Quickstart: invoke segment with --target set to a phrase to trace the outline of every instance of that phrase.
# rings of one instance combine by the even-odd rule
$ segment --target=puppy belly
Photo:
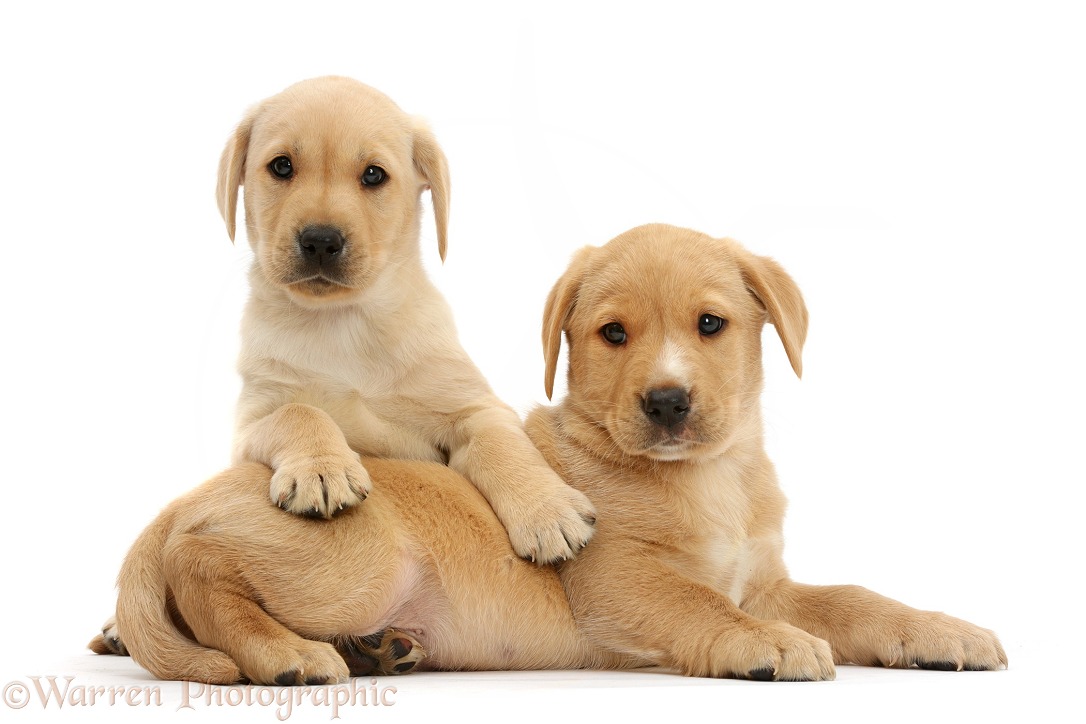
[[[490,560],[481,557],[467,575],[445,580],[440,595],[427,597],[406,611],[417,615],[400,619],[399,625],[409,630],[417,624],[422,633],[421,641],[429,653],[427,666],[432,669],[465,670],[512,670],[578,668],[598,665],[593,649],[578,631],[565,594],[554,570],[540,567],[507,554]]]

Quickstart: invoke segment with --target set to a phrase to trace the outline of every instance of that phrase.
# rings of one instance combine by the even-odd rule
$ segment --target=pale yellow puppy
[[[375,485],[370,499],[327,522],[282,515],[266,498],[271,468],[251,461],[230,469],[174,503],[138,538],[121,571],[118,617],[133,657],[157,676],[227,683],[244,676],[257,683],[321,683],[376,671],[664,666],[688,675],[784,680],[831,680],[837,663],[942,669],[998,669],[1008,659],[993,633],[944,614],[917,610],[856,586],[809,586],[790,581],[781,558],[784,499],[763,448],[759,394],[762,386],[761,333],[765,322],[773,323],[798,374],[808,311],[793,280],[773,261],[747,252],[735,242],[658,224],[634,229],[600,248],[584,249],[550,294],[544,322],[547,389],[552,387],[563,331],[569,344],[569,395],[559,404],[530,414],[527,430],[551,465],[593,500],[599,512],[598,531],[590,546],[555,569],[531,565],[515,555],[497,518],[472,484],[447,467],[431,463],[365,460]]]
[[[379,92],[350,79],[333,77],[304,81],[257,105],[240,124],[221,155],[218,186],[219,205],[232,237],[239,187],[244,186],[245,221],[254,256],[250,275],[251,297],[245,309],[239,367],[244,383],[238,406],[235,460],[261,462],[273,469],[270,498],[289,512],[327,518],[367,497],[372,483],[357,454],[445,462],[477,485],[506,527],[517,555],[544,563],[571,557],[592,535],[593,509],[583,495],[561,482],[526,438],[517,415],[497,398],[460,345],[448,306],[424,273],[419,250],[420,194],[431,189],[440,254],[445,254],[449,185],[445,158],[430,131]]]
[[[244,186],[245,225],[254,256],[249,275],[251,293],[243,317],[239,366],[244,385],[238,402],[234,462],[259,461],[274,470],[268,491],[273,502],[292,513],[327,519],[367,498],[372,481],[358,454],[442,462],[466,476],[485,497],[505,527],[517,555],[543,564],[572,557],[593,536],[594,510],[585,496],[561,481],[528,440],[516,413],[496,397],[460,344],[449,307],[423,271],[419,242],[422,191],[430,189],[440,254],[444,259],[450,187],[446,159],[431,132],[380,92],[349,78],[325,77],[301,82],[254,106],[227,141],[219,166],[217,200],[229,234],[233,240],[239,191]],[[110,620],[103,629],[102,645],[123,653],[123,635]]]

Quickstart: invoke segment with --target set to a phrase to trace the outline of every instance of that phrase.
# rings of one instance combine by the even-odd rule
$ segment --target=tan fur
[[[428,653],[420,668],[476,669],[573,667],[593,658],[589,646],[577,636],[563,590],[554,570],[526,562],[514,553],[499,522],[482,496],[457,473],[437,463],[364,459],[377,485],[365,504],[349,508],[329,522],[285,515],[265,497],[272,471],[259,463],[241,463],[172,503],[140,537],[126,560],[119,578],[118,623],[133,658],[159,678],[231,683],[243,676],[258,683],[316,683],[345,680],[348,666],[328,641],[395,628],[411,633]],[[180,631],[170,609],[176,610],[191,634]]]
[[[559,406],[536,410],[528,419],[529,434],[553,467],[592,499],[599,512],[598,532],[589,547],[556,569],[536,567],[516,557],[498,521],[478,492],[452,469],[425,462],[362,461],[375,482],[370,499],[327,522],[281,515],[263,494],[274,473],[260,463],[241,463],[170,506],[139,538],[121,570],[118,619],[133,657],[157,676],[229,683],[243,675],[258,683],[339,681],[348,667],[328,642],[393,629],[408,634],[429,654],[419,668],[488,669],[665,666],[689,675],[808,680],[833,679],[836,663],[994,670],[1008,661],[994,634],[943,614],[919,611],[855,586],[807,586],[790,581],[781,557],[784,499],[763,449],[758,397],[762,386],[761,333],[765,321],[774,324],[797,373],[807,325],[806,307],[792,279],[773,261],[750,254],[734,242],[660,225],[635,228],[601,248],[582,250],[549,296],[544,322],[547,389],[551,387],[563,331],[569,344],[569,395]],[[690,392],[683,423],[667,427],[652,421],[643,401],[654,388],[682,385]],[[698,320],[705,313],[728,320],[717,334],[701,335]],[[620,346],[604,341],[602,327],[621,323],[628,337]]]
[[[731,240],[715,240],[697,232],[660,225],[635,228],[600,249],[584,249],[549,297],[544,324],[546,383],[551,388],[563,329],[569,344],[569,394],[559,407],[535,411],[527,422],[530,436],[563,477],[594,500],[600,516],[593,545],[559,569],[578,623],[592,643],[698,676],[745,675],[783,679],[826,679],[834,676],[833,662],[993,669],[1006,664],[1006,656],[992,633],[942,614],[918,611],[855,586],[819,587],[792,583],[781,558],[784,499],[763,446],[759,396],[762,386],[761,333],[764,322],[773,323],[798,376],[808,313],[795,283],[775,261],[753,255]],[[652,423],[641,403],[652,388],[676,383],[658,378],[656,362],[665,344],[682,352],[690,401],[684,424],[671,431]],[[727,319],[727,327],[713,336],[700,335],[697,321],[705,312]],[[613,321],[622,324],[629,338],[619,347],[604,341],[599,330]]]

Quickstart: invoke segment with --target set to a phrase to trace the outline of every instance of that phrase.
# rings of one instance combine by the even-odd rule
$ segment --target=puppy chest
[[[326,400],[321,407],[330,414],[342,431],[350,448],[365,455],[445,462],[445,456],[435,443],[432,433],[434,426],[433,413],[407,399],[367,398],[356,391]]]
[[[746,576],[744,571],[745,543],[741,535],[728,531],[713,535],[700,536],[688,542],[686,573],[699,582],[731,597],[733,586],[741,585]],[[732,596],[737,603],[738,599]]]
[[[677,540],[680,550],[681,566],[685,575],[726,595],[738,602],[738,597],[733,595],[733,589],[740,589],[749,574],[747,567],[749,541],[748,532],[748,509],[743,496],[734,496],[726,506],[718,501],[703,507],[688,519],[684,534]]]
[[[441,418],[432,407],[419,400],[406,385],[403,373],[394,374],[386,370],[374,369],[372,363],[341,364],[334,355],[329,355],[327,365],[320,369],[281,362],[266,363],[249,374],[253,387],[274,390],[274,404],[300,403],[311,405],[325,411],[339,427],[351,448],[364,455],[424,460],[444,461],[444,455],[437,444]]]
[[[677,544],[683,550],[689,575],[696,580],[738,601],[738,594],[749,575],[748,554],[751,528],[755,515],[755,506],[744,483],[743,468],[727,460],[720,460],[714,464],[688,469],[676,488],[681,494],[674,499],[680,512]]]
[[[249,369],[302,384],[311,383],[327,388],[342,388],[358,390],[368,394],[403,388],[404,378],[422,362],[409,352],[411,347],[396,335],[392,335],[363,322],[348,311],[337,314],[315,315],[298,314],[282,318],[271,319],[253,314],[243,325],[243,344],[240,363],[243,372]]]

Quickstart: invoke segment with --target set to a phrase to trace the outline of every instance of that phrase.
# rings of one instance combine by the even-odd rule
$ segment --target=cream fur
[[[419,252],[420,193],[429,187],[433,201],[440,254],[445,255],[449,189],[446,160],[430,131],[377,91],[350,79],[330,77],[301,82],[254,107],[223,149],[217,196],[231,236],[239,186],[243,185],[248,238],[256,256],[250,274],[251,297],[244,314],[239,368],[244,384],[238,404],[235,462],[256,461],[272,467],[271,499],[291,512],[327,518],[367,497],[372,483],[357,454],[446,462],[474,482],[506,526],[517,554],[542,563],[571,557],[592,535],[593,510],[586,498],[556,477],[526,438],[517,415],[497,398],[459,344],[450,309],[424,273]],[[315,224],[339,229],[346,242],[335,263],[314,279],[299,246],[299,232]],[[269,172],[269,163],[284,154],[292,161],[294,176],[286,181]],[[387,182],[366,188],[359,179],[370,165],[385,170]]]

